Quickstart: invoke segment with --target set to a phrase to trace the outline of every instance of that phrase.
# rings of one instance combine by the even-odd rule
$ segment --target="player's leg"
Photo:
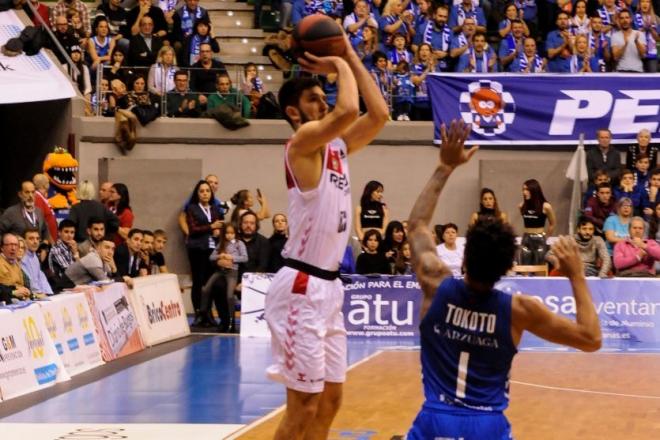
[[[285,414],[278,427],[274,439],[277,440],[300,440],[307,438],[305,434],[312,426],[317,414],[322,393],[307,393],[287,388],[287,400]]]
[[[330,427],[341,405],[343,389],[343,383],[338,383],[326,382],[324,390],[321,394],[320,399],[314,421],[305,434],[304,440],[322,440],[328,438]]]

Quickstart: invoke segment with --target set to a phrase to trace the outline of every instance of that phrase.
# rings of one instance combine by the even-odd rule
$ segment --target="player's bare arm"
[[[355,76],[359,90],[366,106],[367,112],[359,117],[347,130],[343,132],[342,137],[347,146],[349,155],[360,150],[371,142],[377,135],[389,119],[389,109],[380,91],[373,78],[366,69],[364,65],[353,49],[346,36],[347,51],[343,58],[347,61]]]
[[[449,177],[455,168],[468,161],[476,152],[478,147],[474,147],[466,152],[464,144],[470,132],[470,126],[458,121],[452,121],[448,132],[443,124],[441,131],[442,144],[440,148],[440,160],[433,174],[418,197],[411,212],[409,220],[409,233],[408,238],[411,245],[412,266],[424,295],[421,311],[422,318],[425,315],[442,280],[451,275],[451,271],[442,262],[437,255],[436,248],[429,225],[436,207],[438,199]]]
[[[569,280],[574,294],[576,306],[576,321],[571,320],[553,313],[543,304],[530,296],[520,295],[514,295],[512,303],[512,330],[515,344],[519,342],[523,331],[527,330],[538,336],[551,342],[570,346],[583,351],[596,351],[601,347],[602,339],[600,323],[585,279],[582,260],[579,254],[579,250],[573,238],[562,236],[553,247],[552,251]]]

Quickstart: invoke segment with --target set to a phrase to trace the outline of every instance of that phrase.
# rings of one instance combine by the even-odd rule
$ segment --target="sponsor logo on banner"
[[[494,136],[505,132],[508,124],[513,123],[515,116],[515,102],[511,94],[504,91],[501,83],[488,80],[483,80],[468,84],[468,91],[460,94],[460,109],[463,120],[467,123],[472,125],[472,130],[484,136]]]
[[[23,319],[23,326],[25,330],[25,338],[30,352],[33,359],[40,359],[44,357],[45,351],[45,342],[43,336],[38,327],[33,317],[31,316]]]
[[[78,302],[76,306],[76,309],[78,317],[80,328],[83,330],[87,330],[89,327],[90,322],[90,318],[86,312],[84,306],[82,302]]]
[[[62,307],[62,316],[64,331],[65,334],[72,334],[73,332],[73,322],[70,315],[67,307]]]
[[[19,359],[23,358],[23,353],[17,348],[16,340],[14,335],[5,335],[0,337],[0,343],[4,351],[0,351],[0,362],[8,362]]]
[[[145,305],[149,323],[152,324],[177,318],[182,316],[182,312],[180,303],[170,300],[168,304],[163,301],[158,305],[152,302],[151,305],[147,304]]]

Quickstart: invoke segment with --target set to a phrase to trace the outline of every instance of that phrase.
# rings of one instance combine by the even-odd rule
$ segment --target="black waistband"
[[[340,275],[340,271],[330,271],[319,268],[315,266],[310,265],[301,261],[288,258],[284,260],[284,265],[297,270],[313,276],[319,278],[331,281],[337,279]]]

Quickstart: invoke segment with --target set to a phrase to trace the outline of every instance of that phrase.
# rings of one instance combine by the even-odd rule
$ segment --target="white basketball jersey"
[[[289,141],[285,147],[285,164],[288,193],[288,213],[289,237],[282,253],[284,257],[300,261],[328,271],[337,271],[345,252],[351,227],[351,199],[347,152],[347,148],[342,138],[337,138],[326,145],[321,177],[318,185],[315,189],[303,192],[299,189],[288,160]]]

